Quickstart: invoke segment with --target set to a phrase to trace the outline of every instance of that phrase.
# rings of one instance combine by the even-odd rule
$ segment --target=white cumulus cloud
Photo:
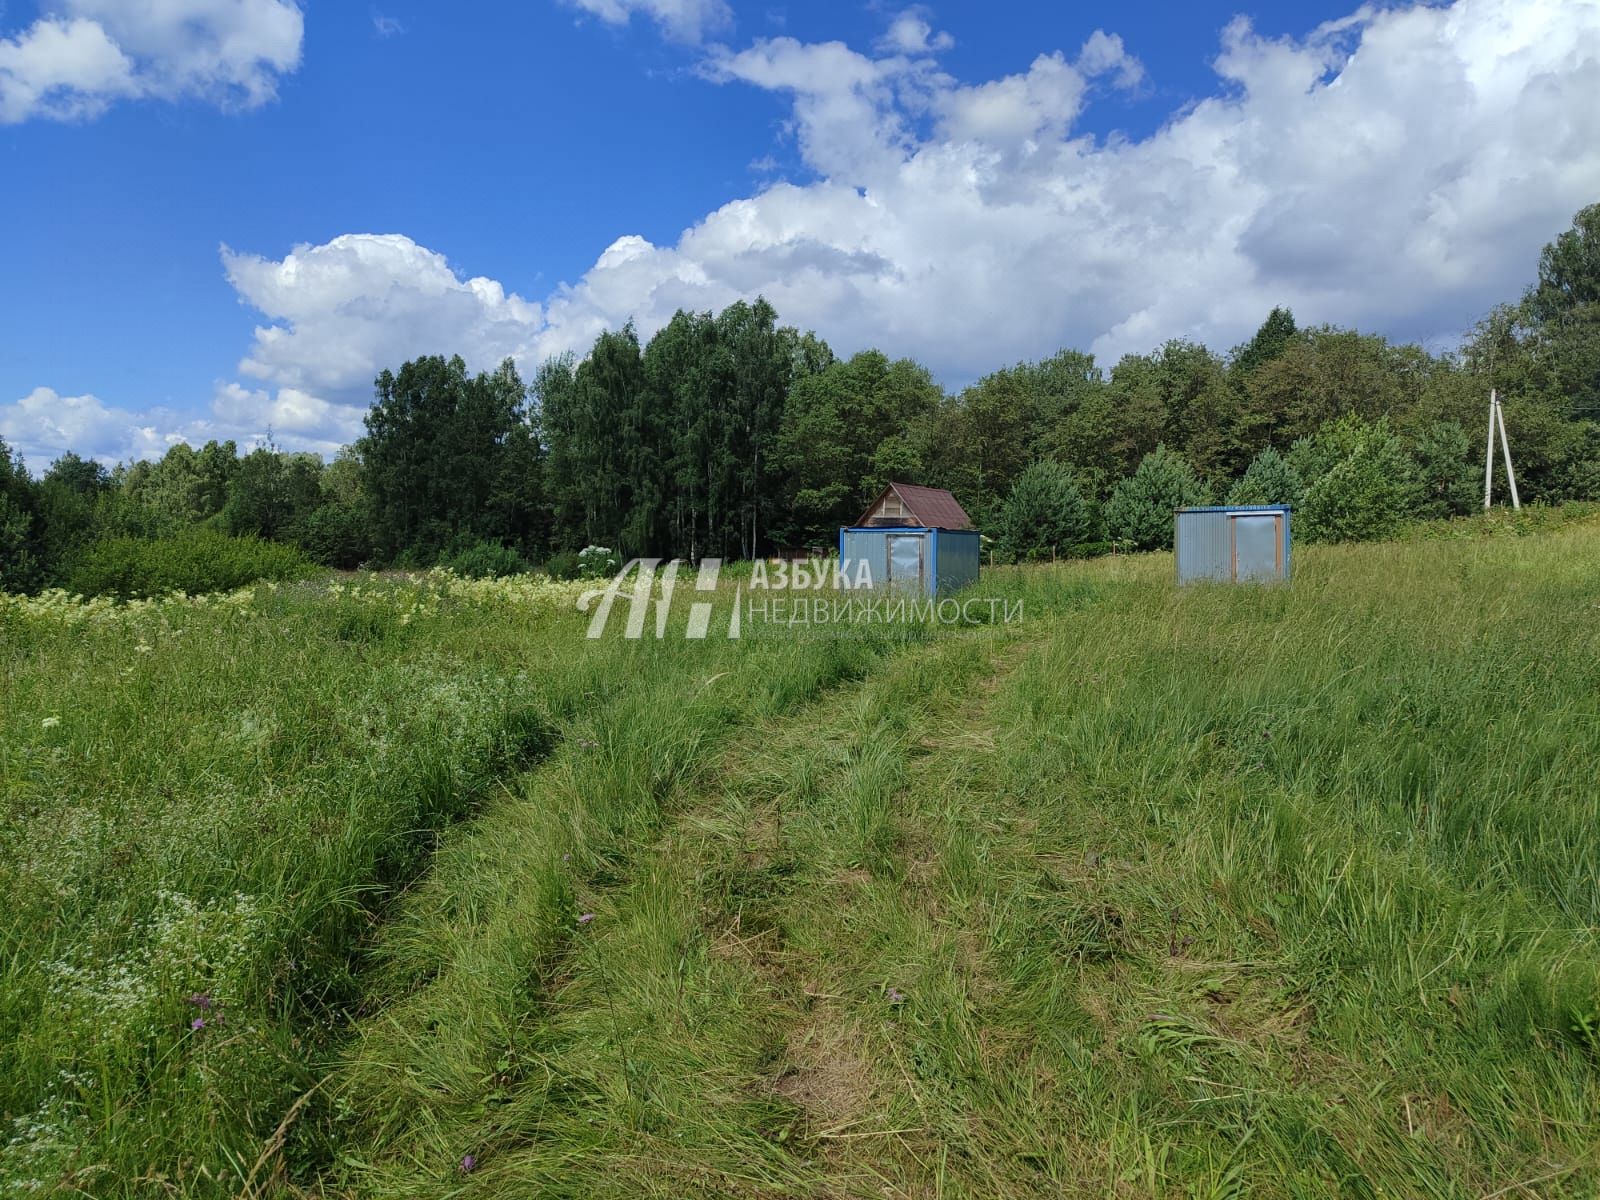
[[[32,25],[11,37],[0,35],[0,123],[15,123],[32,118],[74,119],[95,116],[115,100],[142,97],[172,100],[194,96],[228,107],[254,107],[274,98],[279,78],[299,66],[304,20],[295,0],[55,0]]]
[[[655,22],[662,32],[674,40],[689,43],[699,43],[705,36],[732,25],[733,13],[725,0],[566,0],[569,4],[611,25],[624,25],[637,13]]]
[[[108,463],[163,454],[171,443],[184,439],[178,429],[182,419],[169,412],[138,413],[106,405],[93,395],[64,396],[47,387],[40,387],[16,402],[0,405],[0,439],[23,456],[31,472],[41,472],[55,459],[68,451]]]
[[[1450,338],[1530,280],[1538,252],[1600,188],[1600,5],[1559,0],[1458,0],[1448,7],[1368,8],[1295,39],[1265,39],[1240,19],[1226,29],[1213,58],[1218,86],[1144,138],[1086,136],[1079,119],[1105,89],[1141,86],[1143,68],[1115,35],[1098,31],[1072,53],[1047,48],[1024,70],[995,80],[957,81],[940,67],[934,35],[904,30],[871,52],[784,37],[704,51],[702,74],[721,87],[757,87],[789,98],[792,133],[809,177],[775,182],[713,211],[666,245],[619,235],[579,279],[536,301],[491,278],[464,278],[441,254],[399,235],[351,234],[273,258],[224,250],[223,265],[241,300],[265,316],[239,367],[244,383],[219,384],[209,428],[273,430],[283,445],[328,448],[358,433],[374,373],[425,353],[461,353],[476,370],[513,356],[527,374],[549,354],[585,350],[599,331],[632,319],[646,337],[680,309],[707,310],[764,293],[787,322],[815,329],[844,354],[870,345],[920,359],[951,384],[1070,345],[1107,359],[1184,335],[1224,349],[1246,338],[1275,304],[1290,304],[1303,322],[1327,321],[1406,336]]]
[[[1449,7],[1367,8],[1297,39],[1263,39],[1242,19],[1228,26],[1214,60],[1219,86],[1144,139],[1092,139],[1077,124],[1099,88],[1138,86],[1144,71],[1115,35],[1097,31],[1073,56],[1047,51],[1022,74],[967,84],[948,77],[904,35],[869,56],[843,45],[777,38],[709,57],[708,76],[790,96],[794,140],[815,181],[778,184],[714,211],[667,246],[638,245],[622,262],[609,255],[546,304],[554,328],[576,332],[634,316],[645,333],[680,304],[709,307],[763,291],[788,321],[814,327],[845,350],[872,344],[920,357],[948,379],[970,378],[1009,360],[1075,344],[1111,356],[1184,335],[1224,348],[1248,335],[1275,303],[1290,303],[1303,319],[1352,324],[1407,336],[1448,337],[1528,280],[1539,249],[1600,189],[1600,4],[1542,0],[1459,0]]]
[[[507,356],[528,359],[543,325],[542,309],[487,278],[461,279],[443,256],[401,235],[344,235],[318,246],[300,245],[279,261],[222,248],[223,268],[242,301],[268,317],[271,323],[257,327],[250,352],[240,365],[242,373],[276,385],[322,395],[345,395],[358,390],[367,400],[376,371],[426,353],[460,354],[475,363],[491,363]]]

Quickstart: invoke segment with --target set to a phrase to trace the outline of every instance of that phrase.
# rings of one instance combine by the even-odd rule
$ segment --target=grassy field
[[[122,607],[0,600],[0,1195],[438,1197],[1593,1196],[1600,1187],[1600,770],[1600,524],[1460,523],[1448,538],[1299,550],[1289,589],[1175,588],[1163,554],[987,573],[979,591],[1024,601],[1022,621],[964,629],[746,630],[743,640],[621,639],[586,640],[570,587],[360,579]]]

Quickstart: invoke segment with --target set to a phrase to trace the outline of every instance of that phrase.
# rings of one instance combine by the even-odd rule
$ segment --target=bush
[[[1159,444],[1156,449],[1145,456],[1134,473],[1117,484],[1105,510],[1107,532],[1114,541],[1132,550],[1169,549],[1173,546],[1175,509],[1203,502],[1204,490],[1188,461]]]
[[[621,561],[616,552],[607,547],[591,545],[578,552],[562,551],[552,555],[544,564],[544,571],[554,578],[566,580],[610,578],[620,569]]]
[[[1291,462],[1307,464],[1311,469],[1301,473],[1309,479],[1298,528],[1307,541],[1354,541],[1378,539],[1394,535],[1414,512],[1418,498],[1416,467],[1384,420],[1372,424],[1352,416],[1324,425],[1311,439],[1302,439],[1291,451]]]
[[[1473,449],[1465,432],[1458,422],[1440,421],[1428,425],[1417,438],[1414,451],[1419,489],[1419,515],[1430,518],[1440,518],[1470,514],[1479,506],[1482,483],[1482,463],[1474,458]]]
[[[1269,446],[1260,452],[1228,493],[1226,502],[1232,505],[1250,505],[1283,504],[1296,508],[1303,502],[1304,484],[1298,472],[1273,448]]]
[[[517,551],[497,541],[481,540],[455,548],[440,559],[438,565],[460,575],[472,578],[489,578],[522,574],[528,570],[528,563]]]
[[[605,578],[614,575],[621,566],[621,560],[613,550],[607,547],[589,545],[577,553],[577,569],[579,578]]]
[[[1088,538],[1091,532],[1089,511],[1082,495],[1069,470],[1056,462],[1042,461],[1031,465],[1021,474],[1001,509],[998,533],[1004,553],[1018,559],[1053,558]]]
[[[365,515],[361,508],[353,504],[333,502],[314,509],[297,523],[295,539],[311,558],[324,565],[342,569],[353,569],[368,561],[374,552]]]
[[[142,598],[176,592],[195,594],[231,590],[259,580],[289,580],[314,574],[317,568],[296,547],[247,537],[237,538],[197,528],[171,539],[107,538],[95,542],[84,553],[70,575],[68,590],[87,596],[106,595],[124,599]]]
[[[543,565],[543,570],[553,578],[561,580],[573,580],[579,578],[578,554],[569,550],[552,554]]]

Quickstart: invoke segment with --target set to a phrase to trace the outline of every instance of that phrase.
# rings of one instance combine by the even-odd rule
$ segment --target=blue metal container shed
[[[1290,505],[1240,505],[1183,508],[1175,513],[1175,553],[1179,584],[1204,580],[1230,582],[1265,582],[1290,578]]]
[[[841,569],[846,580],[876,589],[887,588],[932,596],[952,592],[977,580],[979,571],[980,540],[978,532],[921,527],[847,527],[840,530]]]
[[[854,525],[839,530],[840,571],[850,584],[934,596],[954,591],[978,580],[981,551],[980,535],[949,491],[890,483]]]

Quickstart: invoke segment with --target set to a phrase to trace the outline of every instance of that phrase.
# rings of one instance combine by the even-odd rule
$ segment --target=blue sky
[[[1183,335],[1226,349],[1281,300],[1309,318],[1446,343],[1529,277],[1538,248],[1600,191],[1600,6],[1550,0],[1473,0],[1355,12],[1351,4],[744,3],[740,0],[531,0],[527,3],[337,3],[321,0],[124,0],[0,5],[0,229],[0,433],[39,467],[69,445],[109,460],[159,452],[175,438],[276,436],[280,443],[327,451],[357,431],[372,372],[412,354],[462,351],[479,367],[509,353],[529,372],[545,354],[584,347],[598,328],[633,317],[647,333],[680,304],[705,308],[765,291],[789,321],[818,329],[846,353],[870,345],[923,359],[951,386],[1012,360],[1078,344],[1106,360]]]

